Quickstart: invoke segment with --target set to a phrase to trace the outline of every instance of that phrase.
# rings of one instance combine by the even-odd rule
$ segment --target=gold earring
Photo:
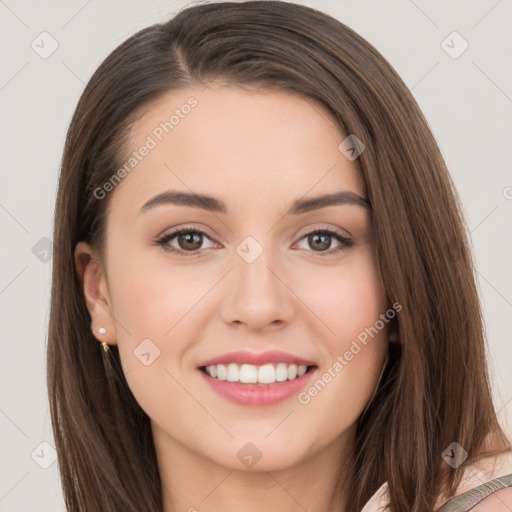
[[[102,345],[105,352],[108,352],[109,350],[109,346],[107,342],[105,341],[101,342],[101,346]],[[103,335],[107,333],[106,329],[102,327],[103,328],[98,329],[98,332]]]

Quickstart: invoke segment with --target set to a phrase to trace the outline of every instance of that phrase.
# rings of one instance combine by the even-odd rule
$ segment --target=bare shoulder
[[[510,512],[512,509],[512,487],[507,487],[509,488],[504,488],[497,491],[487,497],[480,502],[475,507],[471,508],[471,512]]]

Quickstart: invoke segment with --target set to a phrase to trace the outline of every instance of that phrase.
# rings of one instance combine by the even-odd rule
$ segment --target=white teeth
[[[266,364],[259,367],[258,370],[258,382],[263,384],[267,384],[275,382],[275,370],[273,364]]]
[[[290,364],[288,367],[287,374],[287,378],[290,380],[292,380],[296,378],[297,376],[297,365],[295,364]]]
[[[240,382],[245,383],[256,383],[258,375],[258,370],[256,366],[247,364],[243,364],[240,368],[239,373],[239,378]]]
[[[206,368],[208,372],[212,377],[216,377],[220,380],[226,380],[227,376],[227,370],[225,366],[223,365],[218,365],[214,366],[209,366]],[[215,369],[216,367],[216,371],[217,375],[215,375]]]
[[[239,381],[239,370],[238,365],[234,364],[235,363],[230,363],[227,368],[227,381],[234,382]]]
[[[279,363],[277,366],[276,371],[276,381],[277,381],[281,382],[287,380],[288,376],[287,365],[283,363]]]
[[[307,366],[301,365],[282,363],[278,363],[274,368],[274,364],[266,364],[261,366],[257,366],[250,364],[245,364],[239,365],[235,363],[230,363],[227,365],[222,364],[207,366],[206,371],[210,376],[222,380],[226,380],[232,382],[270,384],[276,382],[283,382],[287,380],[293,380],[304,375],[307,370]]]

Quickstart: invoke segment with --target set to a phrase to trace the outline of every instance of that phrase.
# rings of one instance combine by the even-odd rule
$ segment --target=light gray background
[[[102,60],[119,44],[141,28],[166,19],[189,2],[72,0],[67,2],[0,0],[0,49],[1,160],[0,217],[2,232],[0,279],[1,330],[0,389],[0,512],[64,511],[50,425],[46,389],[45,354],[51,271],[51,260],[45,262],[44,237],[51,240],[54,204],[59,167],[67,127],[83,87]],[[431,125],[464,203],[473,242],[488,333],[495,398],[502,422],[512,423],[512,363],[511,220],[512,199],[511,152],[512,70],[511,1],[438,1],[416,0],[384,1],[312,0],[306,3],[338,18],[372,43],[393,65],[411,90]],[[469,43],[469,48],[455,60],[447,54],[440,44],[455,30]],[[45,60],[30,45],[45,30],[58,42],[58,49]],[[459,41],[447,42],[454,52],[461,47]]]

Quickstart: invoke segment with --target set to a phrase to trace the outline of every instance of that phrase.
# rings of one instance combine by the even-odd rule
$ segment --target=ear
[[[105,272],[102,263],[88,243],[83,242],[79,242],[75,248],[74,254],[77,276],[83,290],[87,308],[93,321],[91,326],[94,336],[101,342],[105,341],[113,346],[117,339],[113,312],[108,290],[107,282]],[[106,329],[106,333],[102,335],[99,331],[100,327]]]

